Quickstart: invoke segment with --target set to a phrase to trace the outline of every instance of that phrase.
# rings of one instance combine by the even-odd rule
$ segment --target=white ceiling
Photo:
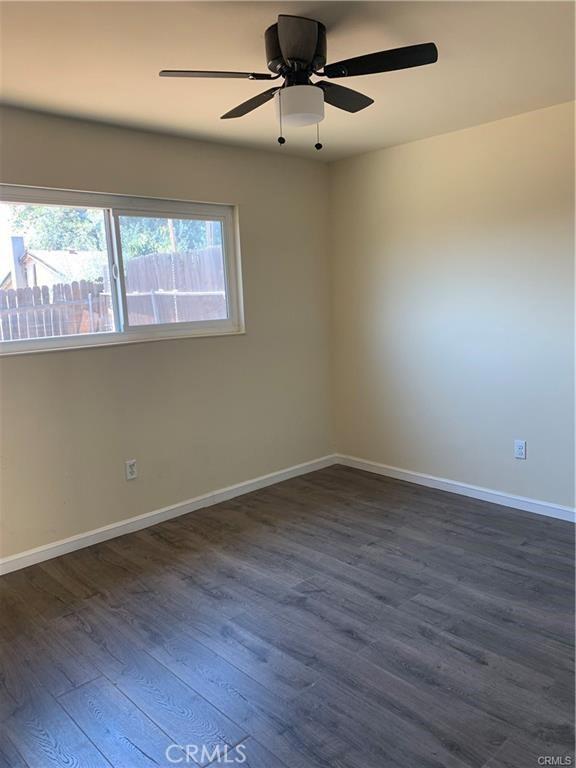
[[[329,160],[454,130],[574,99],[574,2],[145,2],[133,0],[125,2],[1,2],[1,84],[3,101],[21,106],[192,136],[197,138],[302,154]],[[286,131],[288,142],[282,149],[276,145],[277,128],[272,102],[242,119],[221,121],[219,115],[270,85],[253,81],[161,79],[156,75],[161,68],[232,69],[266,71],[263,34],[280,12],[305,15],[324,22],[328,30],[328,61],[408,44],[435,41],[439,49],[439,63],[427,67],[337,81],[374,97],[376,104],[353,116],[328,106],[321,129],[325,150],[316,153],[314,127]]]

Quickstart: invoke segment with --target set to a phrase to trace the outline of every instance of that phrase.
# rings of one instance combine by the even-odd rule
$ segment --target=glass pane
[[[129,326],[216,320],[228,318],[221,222],[208,220],[174,219],[122,215],[119,219]]]
[[[103,210],[72,207],[0,203],[0,340],[7,341],[37,338],[111,332],[115,330],[111,296],[104,218]]]

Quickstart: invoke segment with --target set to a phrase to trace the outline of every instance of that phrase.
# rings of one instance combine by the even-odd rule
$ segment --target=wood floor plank
[[[310,711],[301,709],[297,695],[291,701],[275,695],[201,644],[194,641],[187,635],[181,635],[151,650],[155,657],[197,691],[213,705],[252,734],[266,743],[273,743],[277,737],[285,734],[296,722],[300,727],[305,719],[311,717]],[[337,746],[338,739],[334,733],[323,734],[320,720],[317,728],[311,729],[308,736],[309,744],[315,744],[319,751],[325,749],[326,737],[329,738],[331,755],[336,750],[345,751],[344,743]]]
[[[492,747],[487,746],[477,755],[477,745],[462,749],[461,743],[453,740],[440,728],[420,719],[417,713],[402,712],[398,709],[384,706],[366,697],[363,691],[349,687],[333,680],[325,680],[304,696],[309,700],[315,696],[327,702],[318,715],[324,715],[326,727],[353,746],[349,752],[337,755],[338,764],[347,765],[349,760],[354,764],[361,755],[368,765],[400,766],[408,764],[413,768],[465,768],[472,765],[479,765],[485,751],[492,751]]]
[[[22,757],[18,752],[9,738],[6,731],[2,731],[2,727],[0,723],[0,768],[28,768]]]
[[[474,641],[460,639],[420,624],[415,632],[396,634],[387,627],[381,634],[381,638],[370,647],[360,652],[361,656],[369,659],[375,664],[433,694],[439,691],[447,691],[456,702],[466,702],[474,708],[492,715],[505,725],[525,735],[543,729],[569,733],[571,724],[567,717],[564,702],[550,692],[553,682],[552,678],[532,673],[527,667],[514,663],[495,653],[481,649]]]
[[[69,641],[92,659],[101,672],[150,719],[178,744],[203,744],[210,750],[226,745],[233,746],[249,735],[205,700],[140,647],[129,641],[114,623],[103,618],[101,614],[87,607],[81,615],[75,614],[62,618],[62,625],[68,627]]]
[[[247,732],[281,754],[293,764],[301,765],[303,757],[299,754],[300,742],[292,736],[293,729],[297,727],[301,738],[305,733],[307,748],[312,754],[321,755],[323,760],[336,753],[344,754],[348,746],[324,728],[321,720],[315,720],[317,703],[304,709],[298,698],[299,691],[291,691],[292,695],[287,697],[280,695],[278,689],[273,693],[186,632],[173,632],[158,625],[153,640],[150,635],[143,635],[139,624],[130,623],[130,636],[137,645],[147,636],[148,652],[169,671],[185,683],[211,705]]]
[[[552,742],[541,741],[536,738],[520,738],[512,737],[493,755],[483,768],[526,768],[530,766],[550,765],[573,766],[575,759],[574,745],[563,745]],[[549,759],[547,763],[542,761]]]
[[[0,743],[12,744],[29,768],[48,768],[64,766],[68,768],[110,768],[110,764],[59,704],[34,677],[31,672],[21,670],[19,676],[26,679],[21,686],[32,694],[24,698],[18,707],[4,722],[0,723]]]
[[[246,760],[236,763],[246,768],[289,768],[286,764],[282,762],[253,738],[248,738],[241,746],[241,750],[236,752],[236,758],[240,759],[245,756]]]
[[[5,641],[0,641],[0,689],[5,687],[11,680],[13,685],[26,678],[22,671],[31,670],[40,683],[55,697],[99,676],[100,672],[88,659],[68,645],[65,640],[51,625],[47,625],[38,633],[19,636],[17,647]],[[13,687],[12,694],[17,699],[18,695]],[[0,702],[0,712],[3,707]]]
[[[442,599],[421,594],[403,604],[403,610],[413,612],[421,618],[432,624],[440,626],[447,632],[463,639],[472,639],[485,649],[501,655],[545,675],[556,674],[564,678],[572,678],[574,667],[573,647],[564,643],[527,632],[508,623],[489,621],[472,612],[451,606],[451,592]]]
[[[15,571],[2,577],[2,589],[11,593],[26,605],[26,609],[39,617],[48,618],[68,613],[74,609],[76,601],[74,593],[48,574],[42,571],[40,567]]]
[[[543,611],[532,605],[524,605],[507,599],[495,590],[481,591],[477,588],[460,582],[455,589],[450,590],[442,595],[442,602],[448,607],[469,613],[497,626],[508,627],[532,636],[536,639],[539,635],[566,645],[570,648],[574,648],[574,630],[573,613],[569,611]]]
[[[13,642],[24,636],[37,632],[43,623],[42,619],[34,612],[30,610],[28,605],[5,582],[4,577],[0,577],[0,639]]]
[[[506,728],[490,715],[464,703],[454,710],[452,693],[441,688],[430,693],[408,682],[402,677],[387,673],[383,669],[325,637],[311,636],[302,637],[298,631],[293,631],[290,624],[275,617],[263,616],[256,612],[250,616],[236,618],[235,622],[245,622],[289,653],[301,658],[307,652],[314,668],[321,672],[324,680],[302,693],[298,699],[312,702],[327,685],[339,693],[324,694],[317,700],[328,699],[331,709],[337,702],[345,702],[342,710],[350,706],[351,716],[357,717],[358,707],[350,705],[350,697],[360,694],[366,705],[379,712],[379,719],[395,724],[395,739],[407,750],[414,740],[418,723],[422,737],[425,733],[434,743],[436,751],[442,751],[442,745],[448,742],[457,746],[462,753],[470,756],[471,765],[480,764],[488,752],[505,740]],[[473,724],[473,731],[466,733],[461,729],[465,723]],[[380,728],[375,723],[374,733]]]
[[[94,594],[104,595],[112,600],[121,599],[128,599],[135,594],[140,594],[150,590],[146,579],[141,579],[136,571],[130,567],[130,563],[119,558],[114,558],[104,543],[71,553],[60,559],[65,561],[60,567],[56,574],[54,566],[50,570],[53,580],[63,583],[70,591],[83,592],[87,598]],[[71,611],[80,604],[75,601],[70,607]],[[42,575],[47,566],[42,566]],[[25,573],[34,569],[25,569]]]
[[[262,603],[269,604],[270,600],[280,600],[289,592],[290,586],[285,584],[283,580],[261,571],[240,560],[232,554],[214,550],[208,554],[204,551],[187,553],[188,532],[179,536],[176,554],[172,545],[164,541],[160,542],[156,540],[143,551],[132,548],[121,555],[133,561],[138,561],[141,567],[161,566],[165,573],[150,581],[156,594],[162,597],[180,599],[187,603],[194,602],[195,609],[200,601],[205,609],[214,608],[218,614],[230,616],[243,611],[251,605]],[[149,558],[145,566],[142,557],[143,552]],[[108,546],[115,547],[115,541]]]
[[[20,637],[17,644],[0,640],[0,721],[4,720],[18,709],[32,703],[38,687],[55,697],[99,676],[100,672],[80,654],[67,645],[64,639],[49,626],[34,636],[27,634]]]
[[[253,633],[226,618],[190,622],[187,618],[177,617],[170,603],[159,604],[147,597],[131,601],[129,606],[113,609],[115,613],[138,633],[142,642],[146,642],[151,646],[164,642],[184,632],[195,641],[200,643],[280,697],[289,698],[314,683],[318,677],[310,668],[280,651]]]
[[[148,718],[108,680],[99,678],[63,695],[58,700],[70,716],[87,735],[112,765],[133,768],[153,768],[153,766],[166,766],[172,757],[174,763],[184,761],[185,753],[171,738]]]

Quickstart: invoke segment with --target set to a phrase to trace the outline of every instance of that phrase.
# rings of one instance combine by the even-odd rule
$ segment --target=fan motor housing
[[[267,28],[265,32],[265,44],[267,64],[269,70],[276,74],[284,74],[295,68],[301,70],[311,73],[322,69],[326,62],[327,49],[326,42],[326,30],[324,25],[320,22],[316,22],[318,30],[316,47],[312,61],[308,62],[302,61],[297,61],[289,63],[284,60],[280,46],[278,34],[278,24],[276,23]]]

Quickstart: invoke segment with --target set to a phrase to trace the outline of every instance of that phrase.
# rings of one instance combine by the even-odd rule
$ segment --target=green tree
[[[42,250],[76,250],[103,251],[106,247],[103,213],[96,209],[68,208],[56,206],[24,205],[12,205],[11,210],[11,222],[13,234],[23,236],[27,247]]]
[[[204,247],[208,244],[208,235],[206,222],[192,219],[172,219],[126,216],[121,216],[120,221],[122,252],[125,259],[156,253],[185,252]],[[220,228],[216,227],[213,244],[221,244]]]
[[[106,251],[106,240],[103,211],[97,209],[17,204],[11,206],[11,222],[13,235],[23,235],[27,248],[46,250]],[[221,244],[220,227],[210,227],[204,221],[189,219],[173,219],[133,216],[120,216],[120,222],[122,251],[125,259],[156,253],[185,252],[204,247],[209,243]]]

